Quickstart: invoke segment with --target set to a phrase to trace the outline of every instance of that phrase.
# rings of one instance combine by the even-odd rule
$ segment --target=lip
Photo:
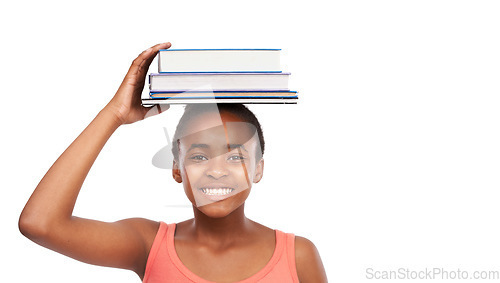
[[[234,186],[226,184],[207,184],[205,185],[199,186],[197,190],[199,194],[200,195],[209,200],[214,202],[223,200],[235,195],[239,191]],[[225,195],[224,191],[226,191]]]

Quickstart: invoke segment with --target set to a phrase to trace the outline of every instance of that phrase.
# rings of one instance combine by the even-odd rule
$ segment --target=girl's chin
[[[199,206],[196,208],[208,217],[213,218],[222,218],[227,216],[236,210],[238,207],[224,205],[222,202],[216,202],[208,204],[201,206]]]

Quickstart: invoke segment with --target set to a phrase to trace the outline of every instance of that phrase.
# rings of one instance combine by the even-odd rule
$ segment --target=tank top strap
[[[187,277],[193,280],[193,278],[191,278],[195,275],[187,269],[181,261],[175,249],[175,244],[174,239],[176,228],[176,223],[167,224],[166,242],[167,250],[170,259],[179,271]],[[204,281],[200,278],[194,278],[194,279],[200,281],[198,282],[207,282],[209,281]]]
[[[168,243],[173,243],[173,241],[175,233],[176,227],[176,223],[169,223],[171,224],[166,224],[167,228],[167,235],[166,235]]]
[[[264,269],[265,269],[269,268],[269,270],[273,268],[282,257],[285,251],[286,247],[286,234],[283,232],[279,230],[275,230],[275,235],[276,239],[275,244],[275,250],[270,260]]]
[[[161,258],[161,249],[162,245],[165,241],[166,236],[167,232],[167,224],[163,222],[160,222],[159,228],[156,235],[148,256],[148,257],[145,270],[145,275],[143,279],[143,282],[147,282],[152,272],[153,267],[156,262],[156,259],[159,254]]]

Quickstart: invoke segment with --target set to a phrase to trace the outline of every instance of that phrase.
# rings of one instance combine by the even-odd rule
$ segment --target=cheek
[[[193,184],[203,176],[205,171],[204,167],[202,166],[190,165],[192,166],[183,166],[181,170],[182,177],[190,181],[188,182],[192,184]]]
[[[249,162],[248,163],[244,163],[237,165],[233,166],[232,174],[242,181],[244,180],[248,185],[252,183],[255,171],[255,169],[254,165]]]

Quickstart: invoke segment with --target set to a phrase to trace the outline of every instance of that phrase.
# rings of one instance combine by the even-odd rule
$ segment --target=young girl
[[[81,261],[93,264],[133,270],[146,283],[175,282],[327,282],[326,275],[318,252],[313,244],[307,239],[268,228],[245,217],[244,204],[253,184],[259,182],[262,177],[264,165],[262,157],[264,150],[264,141],[258,120],[244,105],[189,105],[180,121],[175,134],[173,144],[174,161],[172,173],[175,180],[183,184],[186,195],[193,205],[194,218],[177,224],[169,224],[136,218],[109,223],[75,217],[72,213],[78,194],[88,172],[107,140],[119,126],[141,120],[150,114],[152,109],[143,107],[140,98],[148,68],[159,49],[169,48],[171,43],[154,45],[142,53],[134,60],[116,94],[89,125],[56,161],[43,178],[28,201],[20,217],[19,227],[24,236],[43,246]],[[163,111],[156,105],[157,112]]]

